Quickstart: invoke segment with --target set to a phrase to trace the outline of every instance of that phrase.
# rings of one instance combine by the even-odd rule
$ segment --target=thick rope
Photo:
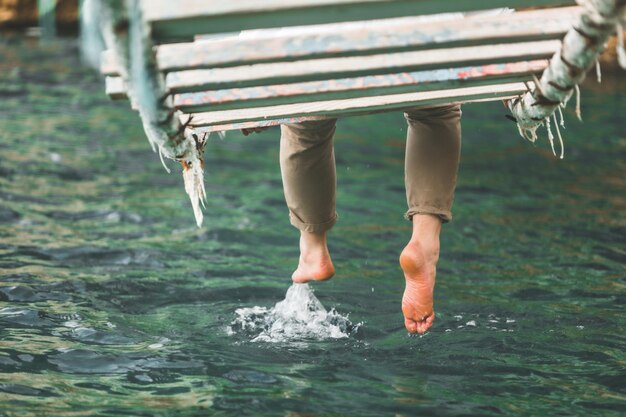
[[[626,8],[626,0],[576,0],[583,7],[583,11],[571,30],[564,37],[561,48],[552,58],[549,66],[544,72],[540,80],[536,83],[535,88],[522,96],[509,102],[509,108],[517,121],[519,129],[528,140],[535,141],[537,127],[541,125],[575,93],[577,101],[576,110],[577,117],[581,120],[580,109],[580,93],[578,85],[584,78],[587,71],[593,66],[603,49],[608,37],[615,32],[616,28],[621,27],[620,19]],[[623,49],[623,32],[620,43]],[[624,53],[624,63],[626,63],[626,53]],[[599,79],[602,74],[598,73]]]
[[[157,152],[166,171],[170,172],[164,161],[163,157],[179,161],[183,168],[183,178],[186,191],[191,201],[197,225],[201,226],[203,219],[201,208],[205,203],[206,193],[204,186],[203,160],[205,139],[199,140],[197,135],[180,121],[180,113],[172,110],[172,100],[167,91],[163,77],[157,68],[149,25],[142,19],[142,9],[139,0],[101,0],[102,11],[100,16],[103,36],[108,48],[113,51],[119,64],[119,72],[124,82],[126,90],[134,108],[138,110],[144,130],[153,151]]]

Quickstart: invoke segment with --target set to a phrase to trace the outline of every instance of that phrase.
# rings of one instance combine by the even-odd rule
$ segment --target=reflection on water
[[[454,221],[444,227],[436,297],[437,319],[433,330],[421,337],[408,337],[403,327],[399,304],[404,283],[396,259],[411,230],[402,217],[405,201],[402,183],[405,124],[400,113],[341,120],[335,144],[339,178],[338,208],[341,218],[329,240],[338,275],[327,283],[291,287],[290,275],[297,262],[297,232],[289,226],[280,183],[276,129],[248,139],[234,133],[210,143],[207,155],[209,204],[204,228],[197,229],[178,174],[167,175],[149,149],[136,116],[122,103],[111,103],[103,95],[102,81],[76,63],[74,46],[67,41],[43,51],[21,38],[3,37],[0,46],[0,416],[78,415],[101,416],[142,415],[275,415],[436,416],[555,415],[615,416],[624,414],[626,241],[624,79],[604,76],[604,85],[587,84],[582,90],[584,125],[567,112],[566,160],[555,160],[546,140],[534,146],[520,139],[498,103],[469,105],[464,108],[464,146]]]

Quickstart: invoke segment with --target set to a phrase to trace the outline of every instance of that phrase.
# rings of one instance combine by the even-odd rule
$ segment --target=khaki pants
[[[451,209],[456,181],[460,154],[461,134],[461,109],[457,104],[423,109],[414,109],[404,113],[408,124],[405,160],[405,184],[408,207],[406,218],[410,220],[414,214],[434,214],[446,222],[452,219]],[[336,221],[336,174],[333,143],[336,119],[281,125],[280,161],[285,197],[289,209],[291,224],[300,230],[317,233],[329,230]]]

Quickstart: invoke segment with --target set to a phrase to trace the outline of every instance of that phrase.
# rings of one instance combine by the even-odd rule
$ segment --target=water
[[[332,281],[312,285],[318,302],[304,286],[289,290],[291,273],[297,262],[297,232],[289,226],[280,183],[276,129],[246,139],[238,134],[211,141],[207,154],[207,191],[210,197],[203,229],[196,228],[179,173],[166,174],[143,136],[140,124],[126,104],[107,101],[100,79],[78,64],[71,41],[41,50],[24,38],[2,37],[0,45],[0,416],[82,415],[89,416],[339,416],[421,415],[452,416],[541,415],[618,416],[626,412],[625,224],[626,89],[623,73],[583,87],[583,125],[567,110],[566,160],[555,160],[545,139],[535,147],[521,139],[499,103],[465,105],[463,158],[453,222],[444,227],[436,293],[437,320],[432,330],[424,336],[408,336],[403,327],[399,304],[404,283],[396,260],[411,229],[401,217],[405,208],[402,167],[405,126],[401,114],[388,114],[340,121],[336,146],[339,181],[338,208],[341,217],[329,239],[338,274]],[[292,309],[299,301],[311,308]]]
[[[306,347],[309,340],[318,341],[326,339],[335,339],[346,338],[357,331],[360,324],[354,324],[346,317],[333,310],[327,311],[311,290],[308,284],[292,284],[286,294],[285,299],[279,302],[271,309],[257,306],[249,308],[243,308],[235,310],[236,318],[227,329],[227,334],[232,336],[241,333],[252,342],[262,342],[292,344]]]

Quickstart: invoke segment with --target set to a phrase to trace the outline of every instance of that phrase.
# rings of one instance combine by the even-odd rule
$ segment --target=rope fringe
[[[575,113],[577,118],[582,122],[581,107],[581,96],[580,89],[578,85],[575,86],[576,100],[576,104]]]
[[[162,165],[168,174],[172,172],[171,171],[167,166],[165,163],[163,156],[162,148],[159,145],[158,150],[159,157]]]
[[[554,118],[554,123],[556,128],[557,134],[558,140],[559,138],[559,143],[561,150],[561,152],[559,158],[562,159],[564,158],[564,143],[557,120],[556,113],[553,113],[552,117]]]
[[[522,129],[519,123],[517,123],[517,128],[520,135],[523,139],[527,139],[526,138]]]
[[[564,107],[564,105],[562,106],[560,106],[557,108],[559,113],[560,119],[560,126],[564,128],[565,130],[565,125],[564,118],[562,110],[562,107]]]
[[[624,35],[624,29],[622,25],[618,22],[616,25],[617,31],[617,41],[616,50],[619,64],[622,69],[626,69],[626,53]]]
[[[205,202],[207,197],[204,182],[204,174],[202,166],[202,161],[194,156],[182,162],[183,168],[183,177],[185,190],[190,199],[198,228],[202,226],[203,220],[203,214],[200,206],[205,207]]]
[[[538,128],[544,123],[540,123],[540,124],[529,127],[522,128],[521,125],[519,128],[523,135],[523,138],[533,143],[535,143],[538,137],[537,132]]]
[[[556,153],[554,145],[554,136],[552,132],[551,127],[550,116],[547,116],[545,120],[546,128],[548,133],[548,137],[551,147],[554,156],[556,156]]]

